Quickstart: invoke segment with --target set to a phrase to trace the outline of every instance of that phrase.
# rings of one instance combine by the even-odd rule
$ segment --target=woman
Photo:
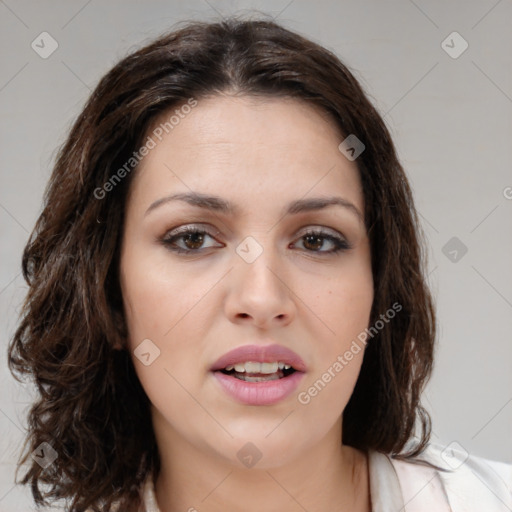
[[[23,271],[30,288],[19,326],[8,350],[11,372],[33,376],[41,397],[29,412],[28,450],[21,462],[33,461],[21,484],[31,483],[35,503],[66,498],[70,510],[174,511],[267,510],[302,511],[511,510],[510,466],[472,457],[451,447],[447,450],[430,445],[431,422],[419,399],[432,368],[436,313],[423,276],[424,248],[411,191],[387,128],[352,74],[331,52],[272,22],[230,19],[219,23],[192,23],[157,40],[121,61],[99,82],[61,150],[45,195],[45,206],[23,255]],[[43,496],[38,484],[51,486]]]

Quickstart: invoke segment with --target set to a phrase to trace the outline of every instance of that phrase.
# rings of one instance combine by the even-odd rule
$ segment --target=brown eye
[[[344,238],[321,231],[311,231],[304,234],[300,239],[304,241],[303,245],[308,252],[314,252],[318,253],[331,254],[350,249],[350,245]],[[335,247],[330,250],[318,250],[325,246],[326,240]]]
[[[312,250],[316,250],[322,247],[324,243],[324,239],[325,238],[314,235],[307,235],[304,237],[305,243],[305,247]]]
[[[197,253],[216,246],[211,246],[203,247],[205,241],[205,237],[214,238],[208,231],[194,227],[186,226],[186,227],[176,230],[165,236],[161,241],[168,249],[177,253],[189,254]],[[304,234],[299,240],[303,240],[303,247],[308,252],[322,254],[334,254],[351,248],[351,246],[344,238],[323,231],[313,230]],[[322,250],[328,243],[333,247],[327,250]],[[177,243],[181,241],[181,245]]]
[[[204,235],[206,234],[199,232],[195,232],[193,233],[189,233],[187,234],[182,236],[183,241],[189,250],[190,249],[199,249],[200,247],[204,242]]]
[[[185,227],[185,228],[175,231],[162,239],[162,243],[169,249],[178,253],[189,253],[200,252],[205,241],[205,237],[213,238],[213,235],[204,230],[192,227]],[[177,245],[178,240],[182,242],[182,246]],[[202,248],[204,249],[210,248],[213,246]]]

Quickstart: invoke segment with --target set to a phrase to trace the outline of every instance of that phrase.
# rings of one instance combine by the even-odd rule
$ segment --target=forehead
[[[155,141],[155,147],[145,156],[140,165],[133,186],[148,195],[172,191],[213,193],[227,197],[236,193],[264,194],[281,202],[285,201],[284,193],[296,198],[310,192],[314,195],[331,193],[335,190],[342,192],[362,209],[362,196],[357,166],[340,153],[338,147],[344,136],[330,116],[319,108],[297,99],[276,97],[243,96],[239,97],[220,95],[199,100],[195,107],[181,111],[179,107],[174,107],[157,118],[146,134]]]
[[[155,120],[150,132],[159,126],[164,129],[163,138],[172,134],[175,143],[191,149],[195,146],[213,144],[220,148],[234,143],[247,145],[251,147],[261,145],[287,148],[300,143],[301,153],[312,152],[317,145],[333,144],[335,150],[343,138],[341,131],[330,115],[322,109],[304,101],[288,97],[266,96],[234,96],[222,94],[203,98],[186,114],[171,116],[180,112],[181,107],[175,107],[164,113]],[[164,124],[173,116],[172,126]]]

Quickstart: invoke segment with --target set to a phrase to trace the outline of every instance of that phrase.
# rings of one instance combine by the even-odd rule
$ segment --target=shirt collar
[[[372,512],[403,511],[405,506],[402,492],[398,477],[390,458],[385,454],[375,451],[369,451],[368,461],[369,467],[370,491],[372,506]]]

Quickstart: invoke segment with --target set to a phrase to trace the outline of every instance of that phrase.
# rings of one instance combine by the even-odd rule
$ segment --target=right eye
[[[204,245],[205,236],[213,239],[213,235],[203,229],[191,226],[187,226],[176,230],[165,235],[161,242],[170,250],[179,253],[183,253],[190,254],[195,252],[199,252],[202,250],[200,246]],[[180,246],[175,243],[178,241],[182,241],[185,246]],[[208,249],[214,246],[210,246],[202,249]]]

